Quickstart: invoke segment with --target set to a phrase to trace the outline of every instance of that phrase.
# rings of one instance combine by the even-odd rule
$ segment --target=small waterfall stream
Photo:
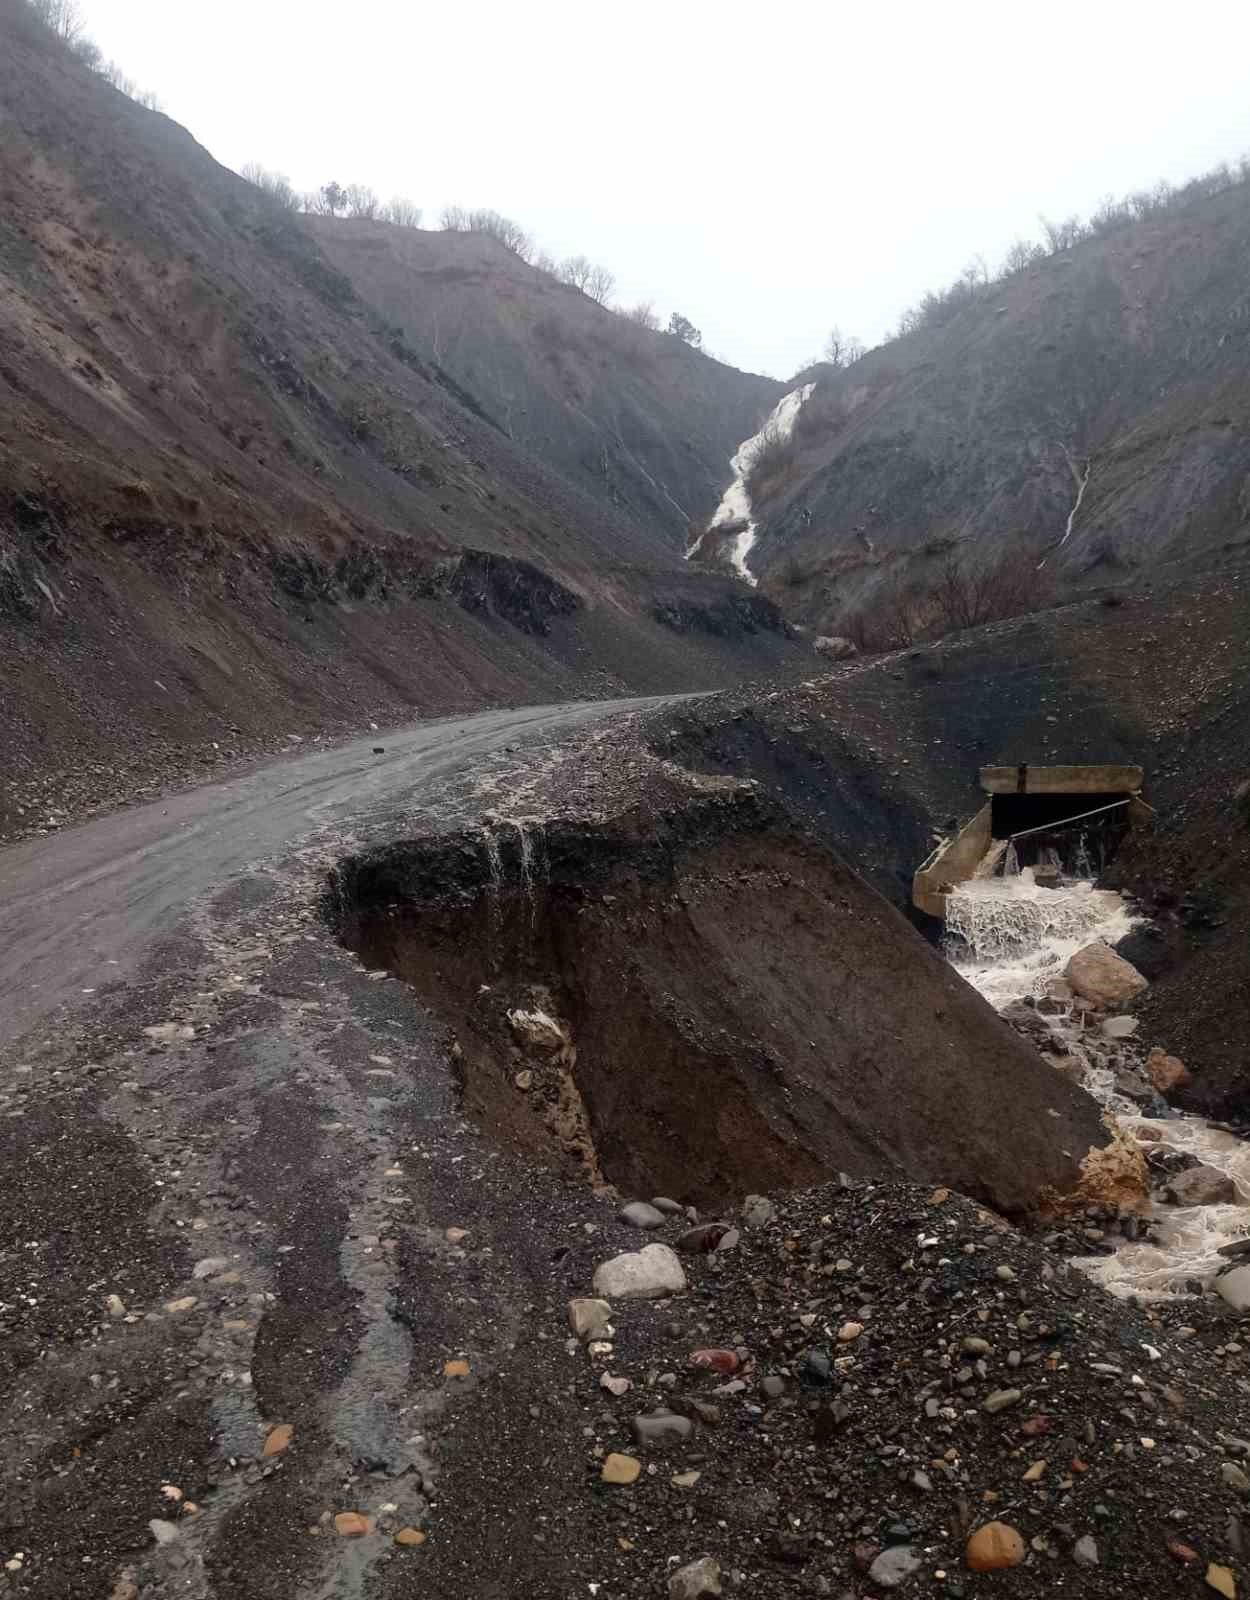
[[[809,383],[787,393],[777,405],[756,434],[742,442],[731,461],[734,477],[708,527],[709,534],[720,528],[739,527],[730,550],[730,558],[737,574],[754,586],[757,582],[747,565],[747,558],[755,541],[757,528],[754,520],[747,482],[759,452],[770,439],[788,439],[793,429],[799,411],[816,385]]]
[[[1030,866],[1011,872],[1013,849],[997,841],[974,876],[948,895],[946,953],[955,969],[999,1011],[1027,996],[1043,996],[1061,979],[1072,954],[1097,939],[1114,946],[1136,921],[1120,893],[1097,889],[1089,875],[1058,879],[1052,887],[1038,882]],[[1228,1261],[1218,1254],[1219,1248],[1250,1233],[1250,1144],[1195,1117],[1177,1113],[1167,1119],[1143,1116],[1139,1107],[1119,1092],[1112,1069],[1090,1064],[1083,1075],[1083,1085],[1143,1148],[1181,1152],[1225,1173],[1237,1187],[1238,1203],[1186,1207],[1152,1203],[1149,1238],[1121,1244],[1114,1254],[1080,1259],[1075,1265],[1113,1294],[1150,1299],[1186,1294],[1189,1283],[1210,1284]],[[1081,1039],[1100,1040],[1074,1009],[1061,1005],[1048,1020],[1056,1035],[1081,1050]],[[1088,875],[1091,860],[1083,838],[1072,855],[1071,866]]]

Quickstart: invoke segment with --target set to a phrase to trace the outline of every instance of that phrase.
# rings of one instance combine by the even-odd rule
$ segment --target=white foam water
[[[1072,954],[1097,939],[1112,945],[1130,931],[1135,922],[1118,892],[1098,889],[1086,879],[1053,888],[1038,885],[1027,866],[1011,877],[972,877],[946,896],[947,953],[959,974],[998,1009],[1027,994],[1042,995],[1051,979],[1060,978]]]
[[[973,876],[947,898],[948,955],[959,974],[999,1010],[1026,995],[1043,995],[1050,981],[1061,977],[1072,954],[1097,939],[1112,945],[1130,931],[1136,921],[1119,893],[1096,889],[1088,878],[1051,888],[1037,885],[1030,867],[1011,875],[1004,859],[1004,876]],[[1217,1254],[1220,1246],[1250,1234],[1250,1144],[1189,1115],[1157,1120],[1141,1116],[1139,1106],[1118,1091],[1111,1068],[1089,1064],[1082,1084],[1143,1148],[1181,1151],[1226,1174],[1235,1185],[1239,1203],[1184,1207],[1152,1203],[1147,1221],[1158,1242],[1123,1242],[1114,1254],[1077,1259],[1074,1264],[1113,1295],[1153,1301],[1186,1294],[1194,1281],[1208,1287],[1226,1261]],[[1057,1029],[1083,1058],[1085,1053],[1072,1021],[1059,1017]],[[1000,848],[984,864],[990,875],[1006,852]]]
[[[800,409],[813,390],[815,384],[809,383],[786,394],[776,406],[757,434],[742,442],[731,461],[734,477],[709,525],[709,531],[737,524],[745,524],[735,536],[730,555],[735,572],[753,586],[758,582],[747,566],[747,558],[755,541],[757,530],[746,483],[759,451],[770,438],[789,438]]]
[[[1081,1258],[1073,1264],[1115,1296],[1157,1300],[1185,1293],[1193,1280],[1207,1287],[1227,1262],[1218,1254],[1219,1248],[1250,1233],[1250,1144],[1190,1116],[1164,1120],[1122,1114],[1116,1117],[1122,1129],[1131,1135],[1149,1134],[1142,1142],[1142,1149],[1164,1149],[1186,1153],[1231,1177],[1238,1195],[1238,1203],[1200,1206],[1152,1205],[1150,1225],[1159,1242],[1124,1242],[1113,1255]]]

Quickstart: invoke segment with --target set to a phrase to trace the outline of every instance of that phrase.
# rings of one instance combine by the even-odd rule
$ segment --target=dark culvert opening
[[[1043,876],[1048,870],[1078,877],[1100,877],[1118,852],[1130,825],[1131,797],[1121,793],[1110,792],[1098,794],[995,794],[991,801],[991,837],[996,840],[1013,839],[1019,865],[1032,867]]]

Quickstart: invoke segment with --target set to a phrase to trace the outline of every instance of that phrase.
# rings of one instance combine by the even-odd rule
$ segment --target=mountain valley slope
[[[664,336],[630,330],[654,343],[656,378],[630,391],[633,416],[657,406],[646,449],[679,408],[688,432],[630,484],[599,483],[507,434],[495,395],[475,395],[362,299],[298,220],[216,162],[176,123],[127,99],[31,27],[23,0],[0,0],[0,405],[0,647],[6,668],[0,727],[10,758],[0,788],[0,836],[23,834],[303,738],[449,711],[628,690],[702,688],[777,666],[795,652],[772,605],[729,580],[693,571],[683,561],[685,530],[659,512],[665,473],[684,463],[672,495],[694,513],[715,503],[715,474],[768,382],[734,373]],[[608,328],[618,320],[580,295],[577,316]],[[678,400],[662,400],[672,370],[681,372]]]

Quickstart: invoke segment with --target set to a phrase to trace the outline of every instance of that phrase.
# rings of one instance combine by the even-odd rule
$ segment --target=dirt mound
[[[446,837],[382,846],[346,862],[335,877],[336,915],[341,934],[369,965],[394,971],[454,1022],[454,1058],[467,1105],[497,1136],[587,1177],[704,1204],[736,1199],[749,1190],[809,1183],[834,1170],[949,1182],[1015,1215],[1036,1208],[1045,1191],[1074,1188],[1081,1158],[1105,1139],[1094,1103],[1049,1071],[893,910],[825,848],[796,834],[751,786],[664,783],[619,752],[598,771],[584,808]],[[559,772],[550,792],[568,793]]]

